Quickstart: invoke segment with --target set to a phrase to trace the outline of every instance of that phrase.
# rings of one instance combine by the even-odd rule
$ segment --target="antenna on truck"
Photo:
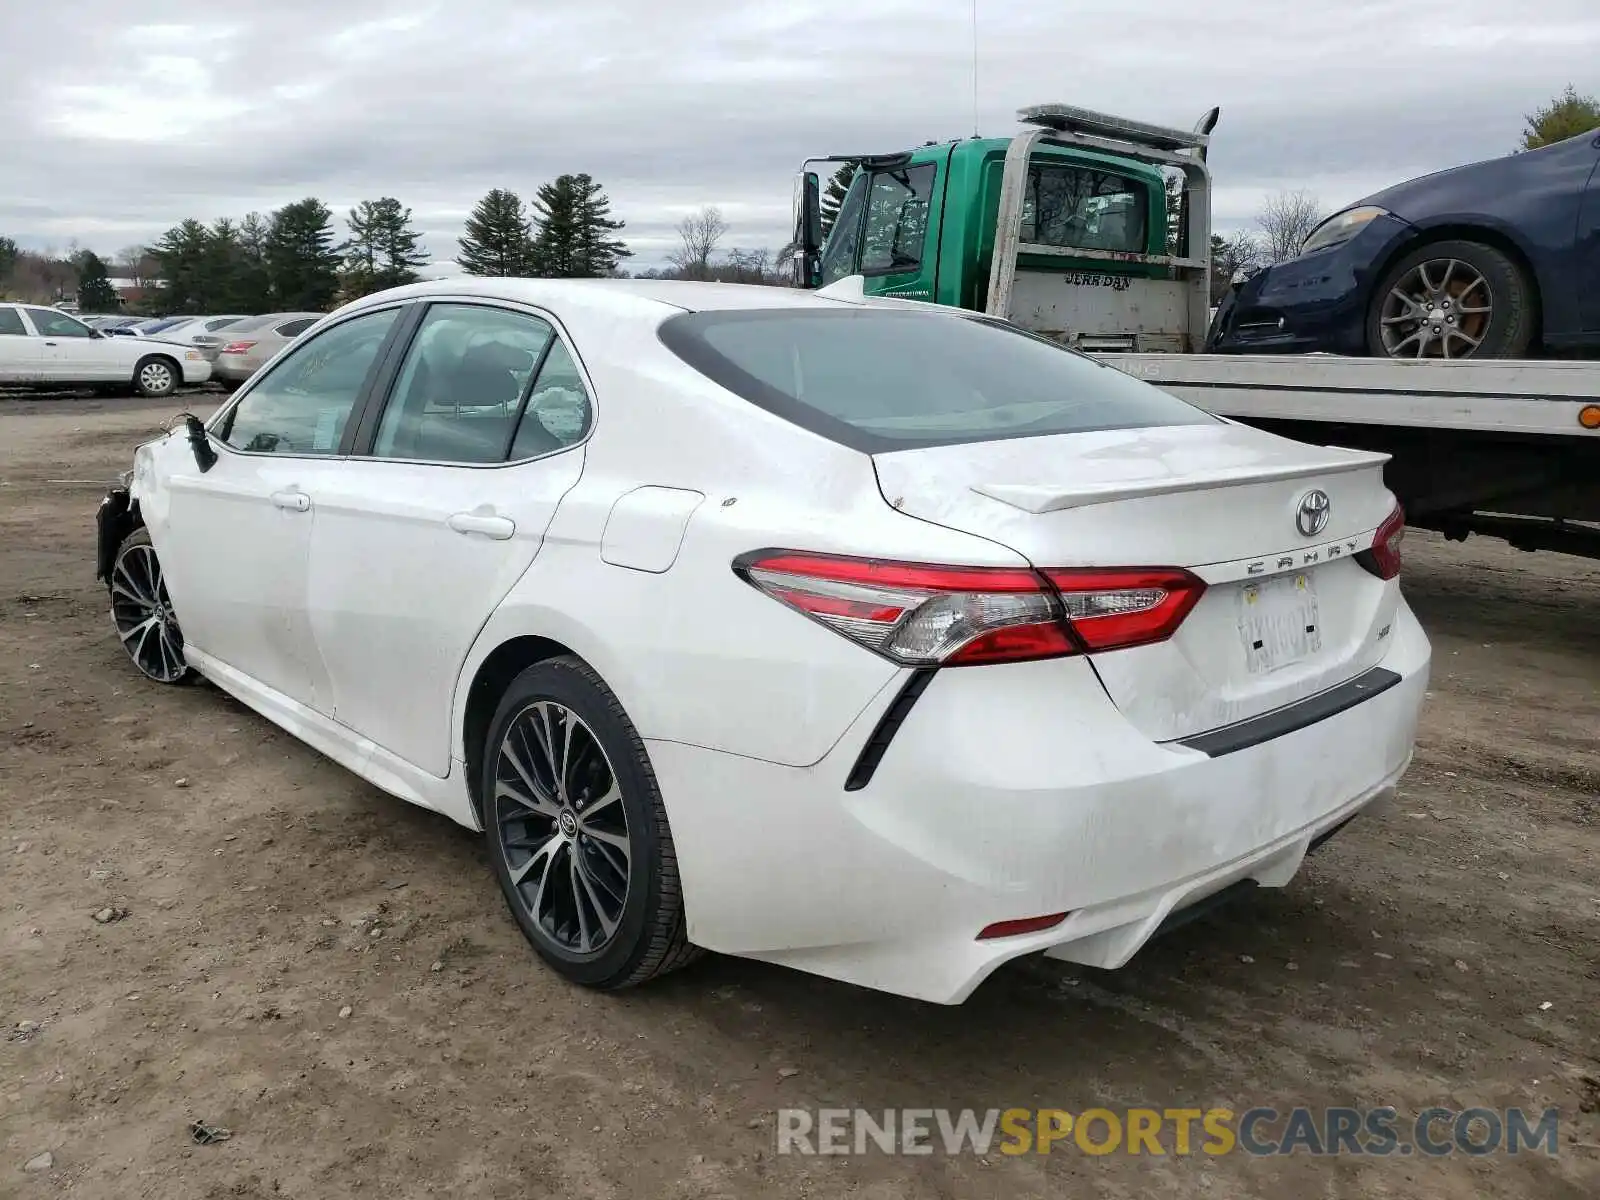
[[[979,101],[978,78],[979,63],[978,50],[978,0],[971,0],[972,77],[973,138],[979,138]]]

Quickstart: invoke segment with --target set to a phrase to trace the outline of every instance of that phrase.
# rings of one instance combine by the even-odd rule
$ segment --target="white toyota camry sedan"
[[[934,1001],[959,1003],[1002,962],[1029,953],[1115,968],[1155,934],[1227,894],[1288,883],[1311,848],[1394,788],[1410,758],[1431,648],[1399,591],[1401,516],[1376,455],[1302,444],[1213,417],[1093,359],[968,312],[765,288],[656,282],[452,279],[375,294],[332,313],[266,365],[204,425],[194,417],[137,451],[133,470],[100,506],[100,564],[120,640],[145,676],[170,685],[200,675],[375,785],[484,833],[510,911],[539,955],[568,979],[605,989],[640,983],[708,948]]]

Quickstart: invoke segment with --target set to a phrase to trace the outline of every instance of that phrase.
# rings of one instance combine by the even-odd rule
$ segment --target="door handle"
[[[272,503],[278,508],[296,512],[304,512],[309,510],[311,506],[310,497],[302,492],[294,491],[280,491],[271,494]]]
[[[516,527],[514,521],[506,517],[470,512],[452,514],[448,519],[447,523],[452,530],[464,534],[480,534],[495,540],[506,540],[514,535]]]
[[[58,343],[54,341],[45,341],[44,344],[46,346],[55,347]]]

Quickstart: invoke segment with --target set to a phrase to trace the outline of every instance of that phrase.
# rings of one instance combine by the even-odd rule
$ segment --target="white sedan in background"
[[[1217,419],[1115,369],[1008,326],[959,311],[735,285],[462,278],[395,289],[346,305],[244,386],[214,417],[138,448],[131,476],[100,507],[100,559],[118,635],[140,671],[165,684],[202,676],[377,786],[481,831],[512,914],[537,952],[567,979],[605,989],[643,982],[709,948],[939,1002],[960,1002],[1003,961],[1032,952],[1113,968],[1186,912],[1232,890],[1286,885],[1312,847],[1393,789],[1410,759],[1431,649],[1399,590],[1401,517],[1376,455],[1305,445]]]
[[[144,339],[106,336],[64,312],[47,307],[0,303],[0,385],[82,386],[119,386],[153,398],[169,396],[178,386],[197,384],[210,379],[211,367],[201,350],[189,346]]]

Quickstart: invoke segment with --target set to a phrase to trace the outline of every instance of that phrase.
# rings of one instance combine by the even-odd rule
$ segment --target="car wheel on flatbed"
[[[1510,358],[1525,354],[1535,335],[1536,308],[1534,287],[1518,264],[1497,248],[1472,241],[1456,240],[1428,244],[1402,257],[1385,274],[1374,292],[1367,317],[1367,346],[1372,355],[1406,359]]]
[[[183,637],[165,584],[159,560],[147,530],[140,527],[119,545],[108,577],[112,617],[122,644],[135,666],[150,680],[164,684],[186,684],[195,677],[185,658]]]
[[[662,799],[642,741],[612,692],[587,664],[571,656],[533,664],[514,679],[501,701],[484,744],[481,791],[484,822],[497,877],[513,915],[537,953],[568,980],[593,988],[614,989],[638,984],[692,961],[700,952],[688,942],[674,847]]]
[[[181,383],[181,370],[175,361],[164,355],[149,355],[139,361],[135,368],[132,385],[140,395],[150,398],[161,398],[171,395]]]

